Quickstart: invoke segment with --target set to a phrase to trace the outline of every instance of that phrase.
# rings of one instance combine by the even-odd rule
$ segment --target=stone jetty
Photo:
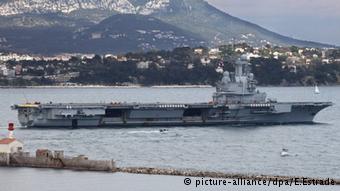
[[[286,176],[264,175],[246,174],[226,173],[218,172],[200,171],[185,169],[180,170],[178,169],[167,169],[155,168],[133,167],[128,167],[124,168],[116,168],[116,172],[130,173],[135,174],[160,175],[174,176],[193,177],[213,178],[220,179],[232,179],[255,180],[280,180],[285,181],[298,180],[295,182],[302,182],[303,180],[306,182],[314,180],[319,182],[323,181],[324,182],[328,179],[322,178],[312,178],[308,177],[290,176]],[[329,181],[334,181],[334,184],[340,185],[340,179],[329,179]]]
[[[49,150],[45,149],[40,149],[36,151],[35,156],[31,156],[29,152],[18,152],[9,154],[9,158],[7,153],[0,153],[0,166],[17,167],[25,167],[42,168],[65,169],[77,170],[92,171],[103,171],[112,172],[116,169],[114,160],[89,160],[87,156],[81,155],[73,157],[68,157],[64,156],[64,151],[55,151],[53,152]]]

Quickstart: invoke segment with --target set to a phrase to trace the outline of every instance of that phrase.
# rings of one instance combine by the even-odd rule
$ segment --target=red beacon
[[[12,139],[13,139],[13,131],[15,130],[14,125],[14,123],[10,123],[8,124],[9,138]]]

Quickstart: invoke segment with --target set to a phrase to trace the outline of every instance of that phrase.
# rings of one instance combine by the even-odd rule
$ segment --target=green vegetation
[[[98,56],[86,61],[86,64],[80,65],[79,70],[80,76],[71,80],[75,83],[86,84],[117,85],[120,85],[126,83],[140,84],[148,86],[149,85],[169,85],[176,84],[180,85],[191,84],[213,84],[221,77],[215,70],[215,66],[217,63],[209,65],[203,66],[200,61],[199,57],[195,57],[192,52],[192,49],[188,48],[178,48],[171,52],[167,51],[140,53],[130,53],[126,55],[127,61],[122,62],[111,58],[106,58],[102,59]],[[138,69],[137,66],[140,62],[148,63],[146,68]],[[194,68],[188,69],[189,64]]]
[[[20,68],[19,73],[11,77],[0,76],[0,86],[26,86],[49,85],[63,85],[67,84],[76,85],[126,85],[137,84],[146,86],[159,85],[215,85],[218,80],[222,77],[221,69],[230,71],[234,70],[233,62],[242,54],[233,50],[233,46],[220,46],[218,53],[212,54],[210,49],[202,47],[193,49],[191,48],[177,48],[171,51],[157,51],[134,53],[128,53],[124,55],[116,56],[111,55],[103,56],[96,55],[92,59],[73,57],[67,61],[51,60],[53,61],[9,61],[3,64],[10,69]],[[280,48],[267,46],[260,50],[260,57],[255,58],[251,58],[252,68],[259,85],[288,85],[301,86],[319,84],[329,85],[334,84],[339,84],[340,80],[340,63],[337,61],[331,61],[325,64],[324,59],[320,59],[321,55],[320,51],[316,50],[305,50],[302,55],[301,50],[295,47],[283,49],[295,53],[291,56],[283,55],[276,57],[270,53],[280,51]],[[332,50],[327,55],[330,59],[337,60],[340,56],[339,50]],[[249,53],[255,50],[252,47],[240,44],[240,46]],[[306,60],[310,60],[308,64],[304,63]]]

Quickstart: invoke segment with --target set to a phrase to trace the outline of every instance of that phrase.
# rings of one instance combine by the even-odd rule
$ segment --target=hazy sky
[[[220,9],[232,15],[246,20],[278,33],[292,37],[305,40],[309,40],[333,44],[340,45],[340,0],[206,0],[211,4]]]

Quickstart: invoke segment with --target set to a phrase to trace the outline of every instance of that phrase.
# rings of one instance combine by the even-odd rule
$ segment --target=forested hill
[[[223,51],[214,54],[209,54],[209,50],[204,48],[195,49],[189,48],[177,48],[171,51],[154,51],[143,53],[131,53],[116,56],[112,55],[101,56],[97,55],[92,58],[85,58],[73,57],[69,60],[65,61],[58,60],[46,61],[9,61],[3,64],[2,68],[7,68],[7,76],[0,75],[0,86],[50,85],[63,85],[67,84],[78,85],[142,85],[146,86],[157,85],[215,85],[218,80],[222,77],[222,71],[234,71],[233,63],[240,55],[240,53],[233,52],[228,49],[219,48]],[[330,52],[328,59],[324,59],[315,58],[318,53],[314,49],[312,54],[305,49],[305,54],[300,57],[308,57],[309,53],[315,59],[306,59],[308,63],[300,63],[295,60],[291,61],[292,58],[296,59],[296,56],[284,56],[274,57],[269,55],[256,58],[251,58],[252,70],[260,85],[313,85],[316,83],[322,85],[339,84],[340,68],[340,51],[336,50]],[[329,62],[324,64],[324,60]],[[270,49],[263,49],[267,51]]]

